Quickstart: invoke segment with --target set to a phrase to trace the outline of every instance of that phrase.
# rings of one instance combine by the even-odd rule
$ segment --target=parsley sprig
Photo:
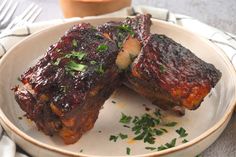
[[[184,128],[181,127],[175,131],[179,134],[180,137],[186,137],[188,134]]]

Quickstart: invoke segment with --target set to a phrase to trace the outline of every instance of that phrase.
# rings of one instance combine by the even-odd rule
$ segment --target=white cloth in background
[[[236,68],[236,36],[231,34],[212,27],[205,24],[197,20],[190,17],[178,14],[174,14],[165,9],[157,8],[142,6],[137,6],[135,7],[131,7],[123,9],[119,11],[104,15],[102,17],[106,16],[110,17],[121,16],[126,16],[133,15],[137,13],[151,13],[152,17],[157,19],[162,20],[176,24],[184,27],[195,33],[204,37],[213,43],[217,46],[222,49],[229,58],[234,66]],[[62,19],[43,22],[36,23],[32,24],[6,32],[0,33],[0,58],[12,47],[17,43],[26,38],[31,34],[32,34],[48,27],[69,21],[77,20],[80,18],[73,18],[71,19]],[[14,142],[6,135],[0,125],[0,157],[27,157],[23,153],[17,152],[16,146]]]

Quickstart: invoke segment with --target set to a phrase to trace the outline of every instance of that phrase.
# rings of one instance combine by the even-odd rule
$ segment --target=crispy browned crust
[[[126,84],[132,89],[151,100],[153,103],[158,105],[165,109],[180,108],[175,106],[183,106],[187,108],[192,110],[198,108],[204,98],[210,91],[214,87],[221,77],[220,71],[216,69],[213,65],[205,62],[196,56],[189,50],[185,48],[171,39],[163,35],[154,34],[150,36],[139,55],[131,65],[131,70],[126,73],[127,80]]]
[[[35,122],[38,128],[46,134],[51,135],[58,133],[63,139],[66,144],[74,143],[80,138],[83,133],[92,128],[98,116],[101,107],[117,86],[119,86],[119,70],[115,64],[115,60],[118,53],[118,49],[115,43],[99,32],[89,24],[84,24],[84,23],[75,26],[68,31],[66,33],[57,43],[50,47],[50,48],[45,55],[36,65],[32,67],[21,76],[21,80],[24,86],[20,88],[15,88],[15,97],[20,106],[26,113],[27,117]],[[70,61],[85,65],[87,66],[86,71],[68,71],[67,67]],[[86,53],[86,56],[82,59],[75,57],[65,57],[72,53],[73,51]],[[97,48],[100,45],[107,45],[108,49],[103,52],[98,52]],[[76,44],[73,44],[73,40],[76,40]]]

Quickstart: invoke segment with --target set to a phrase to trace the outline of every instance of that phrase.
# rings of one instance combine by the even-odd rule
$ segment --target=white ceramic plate
[[[178,125],[172,128],[167,128],[169,132],[162,136],[157,137],[155,147],[170,141],[177,136],[177,146],[163,151],[154,151],[146,150],[145,147],[153,146],[140,141],[134,142],[129,141],[135,135],[128,129],[123,127],[119,122],[120,117],[122,112],[129,115],[140,115],[146,112],[144,104],[153,109],[156,108],[150,102],[124,87],[117,90],[105,104],[93,129],[82,136],[78,142],[72,145],[64,145],[62,141],[56,137],[49,137],[38,131],[34,124],[26,119],[19,120],[18,117],[22,117],[23,113],[14,99],[13,93],[10,89],[15,85],[19,83],[16,78],[31,65],[33,65],[51,44],[55,43],[64,32],[73,25],[80,22],[88,22],[94,25],[101,24],[107,21],[114,20],[120,20],[123,18],[93,18],[91,19],[86,19],[75,22],[71,22],[56,26],[42,31],[31,36],[14,47],[1,59],[0,68],[0,121],[4,128],[12,139],[30,154],[34,156],[122,156],[126,155],[126,149],[128,146],[131,150],[131,155],[148,156],[194,156],[201,152],[214,142],[224,129],[231,117],[236,99],[236,88],[235,73],[233,67],[223,53],[212,44],[198,36],[180,27],[164,22],[153,20],[152,31],[153,32],[167,35],[191,50],[198,56],[204,60],[215,65],[222,73],[222,77],[217,85],[205,99],[200,108],[195,111],[187,111],[185,117],[175,117],[168,114],[165,119],[178,122]],[[185,138],[190,141],[182,145],[182,138],[179,138],[175,130],[181,127],[185,128],[189,135]],[[124,133],[129,135],[128,139],[113,142],[109,141],[110,135],[115,135],[120,133]],[[111,102],[116,100],[116,105]],[[82,153],[79,151],[83,149]]]

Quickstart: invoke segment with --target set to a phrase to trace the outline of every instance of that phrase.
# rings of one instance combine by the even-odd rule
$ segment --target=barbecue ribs
[[[116,58],[118,54],[118,49],[115,43],[99,32],[89,24],[80,24],[75,26],[71,29],[62,37],[58,43],[50,47],[45,56],[34,66],[21,76],[21,80],[24,85],[22,88],[15,87],[15,97],[20,106],[26,113],[27,117],[35,122],[38,128],[48,135],[52,135],[58,132],[66,144],[74,143],[80,138],[82,134],[92,128],[98,116],[101,107],[119,84],[119,71],[115,63]]]
[[[23,74],[20,79],[25,86],[21,87],[18,86],[14,88],[16,100],[20,106],[26,113],[26,117],[35,122],[39,130],[42,130],[45,134],[50,135],[59,134],[67,145],[76,142],[84,133],[92,128],[98,116],[100,110],[105,101],[121,83],[120,70],[116,64],[117,57],[122,47],[118,48],[117,43],[112,40],[105,32],[99,31],[89,24],[82,23],[73,27],[61,38],[59,42],[51,46],[43,58],[38,63]],[[123,36],[122,40],[129,38],[130,42],[138,40],[136,38],[142,39],[144,33],[150,31],[149,27],[145,27],[147,31],[138,29],[134,30],[134,28],[141,24],[144,24],[144,15],[133,19],[128,19],[115,27],[118,33]],[[146,16],[149,18],[145,18],[150,20],[150,16]],[[138,51],[140,51],[141,46]]]
[[[216,84],[222,75],[213,65],[206,63],[197,57],[189,50],[165,36],[164,35],[150,34],[151,17],[148,13],[147,15],[139,15],[133,18],[127,18],[123,21],[119,22],[108,22],[95,28],[89,24],[84,23],[73,26],[57,43],[51,46],[44,56],[36,65],[28,69],[20,78],[23,85],[22,87],[18,86],[14,87],[15,98],[22,110],[26,112],[26,116],[37,124],[38,129],[49,135],[58,134],[64,141],[67,144],[75,143],[84,133],[93,127],[102,106],[116,88],[123,82],[129,87],[138,93],[164,109],[172,110],[182,115],[184,114],[184,107],[191,109],[196,109],[200,104],[209,92]]]
[[[214,87],[221,77],[221,73],[211,64],[209,64],[203,61],[196,56],[189,50],[164,35],[152,34],[147,40],[141,51],[141,52],[131,65],[129,70],[127,70],[125,84],[132,89],[141,95],[147,98],[155,104],[159,106],[164,109],[172,110],[180,115],[184,114],[184,107],[191,110],[198,108],[204,98],[210,91]]]
[[[97,27],[99,31],[103,32],[105,36],[107,36],[115,42],[116,42],[118,47],[120,48],[120,52],[118,54],[116,61],[117,66],[122,70],[126,70],[136,56],[139,54],[144,41],[150,34],[151,19],[151,15],[149,14],[145,14],[147,15],[138,15],[134,18],[126,18],[124,21],[118,22],[111,21]]]

